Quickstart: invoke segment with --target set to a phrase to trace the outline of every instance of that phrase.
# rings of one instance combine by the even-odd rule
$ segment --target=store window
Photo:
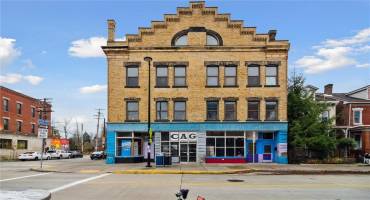
[[[255,86],[253,87],[257,86],[260,86],[260,78],[259,65],[258,65],[253,64],[248,66],[248,86],[252,87]]]
[[[166,66],[157,66],[156,69],[156,87],[168,87],[168,67]]]
[[[156,109],[157,113],[156,116],[158,121],[168,120],[168,102],[166,101],[157,101],[156,104]]]
[[[248,120],[259,120],[259,101],[248,101]]]
[[[278,120],[277,113],[277,109],[278,109],[277,105],[278,105],[277,101],[266,101],[266,120],[267,120],[271,121]]]
[[[3,118],[3,129],[5,130],[9,130],[9,119],[7,118]]]
[[[186,67],[181,65],[178,65],[174,66],[174,86],[178,87],[182,87],[186,86]]]
[[[207,66],[207,86],[219,86],[219,67],[214,65],[210,65],[212,66]]]
[[[218,106],[219,102],[217,101],[207,101],[207,120],[212,121],[220,119],[218,117]]]
[[[244,133],[242,132],[234,131],[218,132],[210,131],[206,133],[206,156],[209,157],[244,157],[245,152],[244,139]]]
[[[22,104],[21,103],[17,103],[16,106],[17,114],[21,115],[22,113]]]
[[[185,120],[186,120],[186,102],[184,101],[174,101],[174,120],[180,120],[178,121]]]
[[[3,99],[3,111],[8,112],[9,110],[9,100],[4,98]]]
[[[139,85],[139,70],[138,66],[127,66],[126,69],[126,87],[138,87]]]
[[[126,117],[127,121],[138,121],[139,119],[139,105],[138,101],[127,101],[126,113]]]
[[[236,86],[237,84],[237,67],[234,65],[228,65],[230,66],[225,66],[224,71],[225,69],[224,74],[224,86]]]
[[[143,149],[143,142],[142,138],[144,137],[145,133],[137,132],[131,133],[133,132],[119,132],[117,133],[116,142],[116,156],[121,157],[134,157],[143,156],[142,147]]]
[[[233,120],[237,120],[237,105],[236,101],[225,101],[224,104],[224,108],[225,110],[224,115],[225,113],[224,120],[229,120],[229,121]]]
[[[0,149],[12,149],[12,139],[0,139]]]
[[[277,81],[278,67],[275,65],[269,65],[265,67],[266,71],[266,83],[264,83],[268,86],[275,86],[277,85]]]
[[[26,140],[18,140],[17,143],[17,149],[27,149],[28,141]]]

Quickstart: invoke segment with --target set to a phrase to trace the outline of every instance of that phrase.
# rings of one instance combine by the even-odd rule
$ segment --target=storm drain
[[[226,181],[231,182],[244,182],[244,180],[238,179],[229,179]]]

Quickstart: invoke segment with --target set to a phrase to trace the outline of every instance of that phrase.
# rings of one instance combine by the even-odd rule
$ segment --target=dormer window
[[[175,40],[175,46],[183,46],[187,45],[188,41],[188,37],[187,34],[185,34],[179,37]]]
[[[210,46],[217,46],[219,45],[219,41],[218,40],[215,36],[208,34],[207,35],[207,39],[206,44]]]

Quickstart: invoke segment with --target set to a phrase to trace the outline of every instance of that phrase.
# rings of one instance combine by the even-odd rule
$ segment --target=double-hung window
[[[215,120],[219,120],[218,113],[218,106],[219,102],[217,101],[207,101],[207,120],[211,120],[209,121]]]
[[[224,86],[236,86],[237,84],[237,67],[234,65],[228,65],[230,66],[225,66],[224,71]]]
[[[248,101],[248,115],[247,119],[250,120],[259,120],[259,101]]]
[[[16,126],[17,124],[17,132],[22,132],[22,121],[17,121]]]
[[[174,120],[186,120],[186,102],[184,101],[174,101]]]
[[[31,107],[31,114],[32,118],[35,118],[36,116],[36,108],[35,107]]]
[[[207,86],[219,86],[219,67],[215,65],[209,65],[211,66],[207,66]]]
[[[17,103],[16,106],[17,114],[21,115],[22,113],[22,103]]]
[[[353,108],[353,124],[355,125],[359,125],[363,123],[362,120],[362,114],[363,108]]]
[[[9,100],[4,98],[3,101],[3,111],[8,112],[9,110]]]
[[[237,118],[237,114],[236,110],[237,108],[236,101],[225,101],[224,103],[224,107],[225,113],[224,120],[236,120]]]
[[[187,86],[186,85],[186,67],[182,65],[176,65],[178,66],[174,66],[174,86],[181,87]]]
[[[3,129],[5,130],[9,130],[9,119],[7,118],[3,118]]]
[[[278,102],[276,101],[266,101],[266,120],[272,120],[270,121],[278,120],[277,114],[278,108]]]
[[[127,121],[138,121],[139,119],[139,102],[137,101],[127,101],[126,110],[126,117]]]
[[[164,120],[168,120],[168,102],[166,101],[158,101],[156,102],[157,120],[159,121]]]
[[[157,66],[156,69],[156,87],[168,87],[168,67],[166,66]]]
[[[277,77],[278,71],[278,67],[275,65],[267,65],[265,69],[266,71],[266,83],[264,83],[268,86],[276,86],[278,84]]]
[[[260,69],[259,65],[251,64],[252,65],[248,65],[248,86],[260,86],[260,76],[259,67]]]
[[[126,87],[138,87],[139,85],[139,70],[138,66],[133,65],[131,66],[126,66]]]

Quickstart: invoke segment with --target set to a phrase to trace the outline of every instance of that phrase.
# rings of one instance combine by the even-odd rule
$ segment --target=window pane
[[[232,85],[236,85],[236,78],[234,77],[225,77],[225,85],[232,86]]]
[[[266,85],[277,85],[276,77],[266,77]]]
[[[226,138],[226,147],[234,147],[234,138]]]
[[[206,146],[215,146],[215,138],[206,138]]]
[[[236,147],[244,147],[244,138],[236,138],[235,145],[236,143]]]
[[[264,153],[271,153],[271,145],[265,145],[264,148]]]
[[[157,67],[157,76],[160,77],[166,77],[167,75],[167,71],[168,73],[167,67]]]
[[[223,132],[210,131],[206,133],[207,138],[208,137],[211,136],[215,137],[216,136],[222,136],[223,137],[224,136],[224,132]]]
[[[211,35],[208,35],[207,33],[207,43],[206,41],[207,45],[219,45],[217,38]]]
[[[236,154],[235,156],[242,157],[244,156],[244,148],[236,148],[236,152],[235,150]]]
[[[187,35],[184,35],[180,37],[175,41],[175,44],[176,46],[187,45]]]
[[[226,156],[231,156],[231,157],[235,156],[234,152],[234,148],[226,148]]]
[[[266,102],[266,119],[269,120],[276,120],[277,118],[277,102]]]
[[[276,76],[277,74],[277,67],[266,67],[266,76]]]
[[[166,77],[157,77],[157,86],[168,86],[168,78]]]
[[[161,105],[161,110],[163,110],[167,111],[167,107],[168,103],[166,102],[162,102],[160,103]]]
[[[258,76],[256,77],[248,77],[248,85],[253,86],[258,86],[260,84],[259,81],[259,77]]]
[[[175,81],[174,82],[175,86],[185,86],[186,84],[186,79],[183,77],[175,77]]]
[[[127,107],[128,111],[137,111],[138,109],[138,103],[136,102],[127,102]]]
[[[273,139],[273,133],[271,132],[267,133],[263,133],[263,139]]]
[[[207,110],[212,110],[213,111],[218,110],[218,102],[214,101],[208,101],[207,104]]]
[[[218,76],[218,67],[207,67],[207,76]]]
[[[136,77],[128,77],[127,80],[127,85],[130,86],[137,86],[138,84],[138,78]]]
[[[224,147],[225,145],[225,138],[216,138],[216,147]]]
[[[248,76],[259,76],[259,67],[248,67]]]
[[[175,76],[185,76],[185,67],[176,67],[174,68],[175,70]]]
[[[218,77],[208,77],[207,80],[207,85],[210,86],[217,86],[218,84]]]
[[[184,102],[174,102],[174,107],[175,111],[184,111],[185,109],[186,104],[185,106],[186,103]]]
[[[138,68],[136,67],[131,67],[127,68],[127,76],[130,77],[137,77],[138,75]]]
[[[167,132],[161,132],[161,141],[169,141],[169,133]]]
[[[216,156],[219,157],[224,157],[225,155],[225,151],[224,153],[225,149],[226,148],[216,148]]]
[[[137,120],[138,118],[138,112],[128,112],[128,120]]]
[[[234,112],[235,110],[235,106],[236,102],[231,101],[229,102],[225,102],[225,110],[228,112]]]
[[[225,76],[236,76],[236,67],[225,67]]]
[[[186,120],[186,116],[185,112],[181,111],[176,111],[174,117],[175,120]]]

